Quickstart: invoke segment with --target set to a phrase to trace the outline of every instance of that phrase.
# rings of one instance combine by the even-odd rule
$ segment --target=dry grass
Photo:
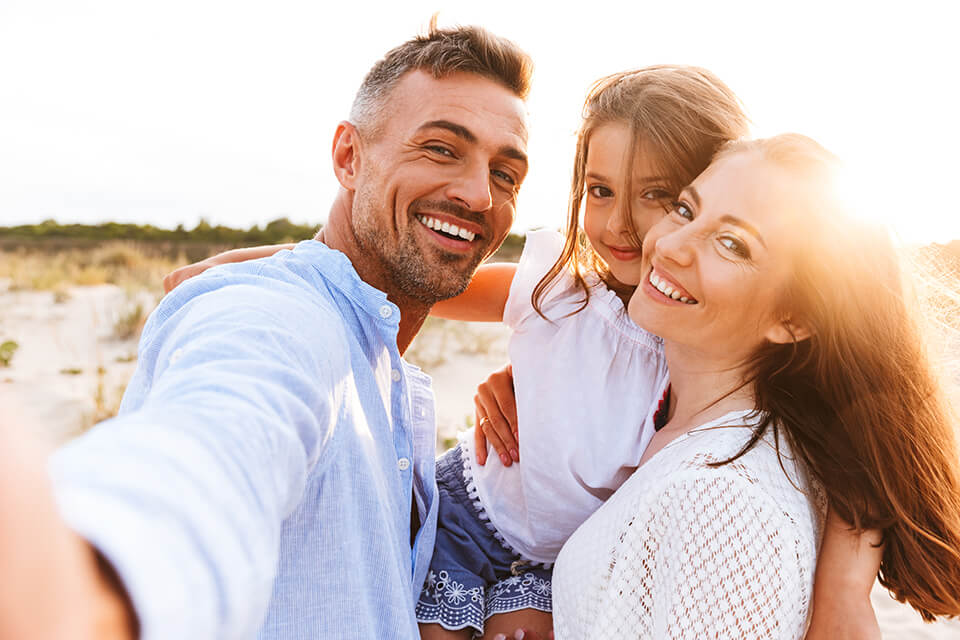
[[[36,250],[30,251],[24,249],[0,253],[0,278],[9,278],[11,289],[53,291],[56,301],[62,302],[69,298],[65,287],[77,285],[115,284],[130,291],[145,290],[162,293],[162,279],[166,274],[186,262],[185,256],[173,259],[160,255],[152,255],[143,251],[135,243],[117,241],[91,249],[70,249],[54,253]]]

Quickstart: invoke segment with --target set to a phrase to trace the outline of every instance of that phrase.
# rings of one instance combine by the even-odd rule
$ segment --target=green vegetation
[[[0,227],[0,249],[34,249],[53,252],[79,248],[89,248],[111,243],[133,243],[139,252],[176,258],[183,256],[184,262],[192,262],[229,248],[293,242],[311,238],[319,231],[320,225],[296,224],[285,218],[278,218],[261,227],[256,225],[248,229],[238,229],[220,225],[214,226],[203,220],[189,230],[180,225],[173,229],[164,229],[155,226],[110,222],[97,225],[61,224],[51,219],[38,224]],[[513,261],[518,260],[523,244],[523,236],[511,234],[493,259]]]
[[[0,343],[0,366],[5,367],[9,367],[13,357],[19,346],[18,342],[11,340],[7,340]]]

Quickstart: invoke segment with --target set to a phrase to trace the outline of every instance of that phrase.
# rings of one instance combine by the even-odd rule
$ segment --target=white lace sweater
[[[744,425],[745,413],[740,411],[699,427],[669,444],[638,469],[611,498],[572,535],[558,557],[553,577],[554,623],[557,640],[596,638],[702,639],[801,639],[805,632],[812,594],[815,564],[826,507],[822,492],[813,487],[792,461],[783,439],[779,461],[771,435],[734,463],[718,467],[707,466],[711,462],[724,460],[739,451],[750,431]]]

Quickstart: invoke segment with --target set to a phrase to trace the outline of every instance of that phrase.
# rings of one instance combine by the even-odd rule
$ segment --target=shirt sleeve
[[[626,638],[631,628],[650,628],[653,637],[674,640],[715,639],[766,640],[802,638],[805,631],[813,566],[806,566],[798,527],[763,491],[746,479],[722,471],[671,483],[659,498],[653,523],[649,527],[626,525],[611,569],[613,585],[607,591],[609,602],[602,608],[609,624],[623,624]],[[647,617],[642,625],[634,616]],[[637,606],[642,599],[648,606]]]
[[[340,319],[303,295],[240,284],[202,294],[154,326],[140,351],[158,354],[139,365],[153,368],[150,387],[138,408],[101,424],[57,452],[50,461],[56,497],[68,525],[98,548],[113,564],[130,595],[140,622],[142,640],[254,637],[270,598],[278,556],[281,522],[300,500],[309,469],[330,455],[340,388],[349,371]]]
[[[515,330],[528,318],[537,314],[532,305],[532,295],[537,285],[559,258],[564,245],[564,237],[552,229],[527,232],[523,251],[513,279],[505,308],[503,322]],[[573,279],[563,272],[550,286],[542,302],[546,305],[558,296],[567,291],[573,286]]]

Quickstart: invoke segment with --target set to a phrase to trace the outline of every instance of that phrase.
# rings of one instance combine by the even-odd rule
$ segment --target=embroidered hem
[[[507,578],[488,588],[486,598],[486,609],[485,618],[501,613],[505,613],[530,608],[545,612],[552,613],[552,584],[551,580],[544,579],[531,572],[527,572]]]
[[[430,570],[427,575],[424,586],[417,603],[415,612],[418,622],[440,624],[445,630],[459,630],[472,627],[478,634],[483,634],[484,614],[484,598],[480,587],[467,588],[462,584],[450,578],[448,572],[443,570],[438,573]]]

